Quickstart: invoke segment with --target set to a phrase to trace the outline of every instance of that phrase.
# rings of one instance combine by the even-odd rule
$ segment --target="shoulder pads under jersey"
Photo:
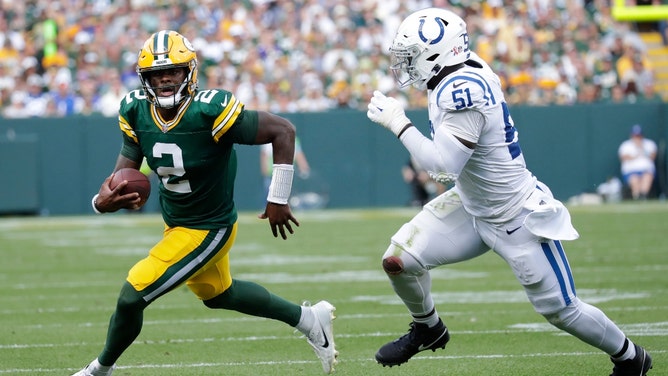
[[[235,112],[237,107],[241,106],[241,104],[237,98],[231,93],[227,91],[218,89],[212,89],[208,90],[199,90],[195,95],[194,102],[202,112],[209,116],[216,117],[225,112]]]
[[[436,87],[438,106],[449,111],[456,111],[495,105],[498,103],[498,98],[495,98],[489,79],[478,72],[466,69],[463,69],[450,75],[441,83]]]
[[[143,90],[139,89],[135,89],[128,92],[123,98],[120,103],[121,109],[128,107],[136,106],[142,101],[147,100]]]

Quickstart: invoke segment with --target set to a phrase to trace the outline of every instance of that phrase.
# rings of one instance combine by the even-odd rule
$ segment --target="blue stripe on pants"
[[[575,296],[574,285],[569,265],[562,247],[559,241],[552,241],[555,245],[557,250],[556,254],[551,248],[549,243],[541,243],[541,246],[545,255],[549,262],[556,276],[566,305],[570,305],[572,301],[569,296],[569,287]],[[562,272],[557,257],[560,259],[564,266],[566,272]],[[568,280],[568,286],[567,284],[566,277]]]

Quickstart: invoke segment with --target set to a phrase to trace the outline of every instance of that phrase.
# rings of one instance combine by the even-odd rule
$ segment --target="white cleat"
[[[327,375],[334,371],[334,367],[337,363],[338,352],[335,348],[333,329],[333,324],[335,307],[327,301],[321,301],[310,307],[315,319],[314,324],[306,337],[308,342],[311,346],[322,363],[323,370]]]
[[[72,375],[73,376],[111,376],[114,369],[115,365],[109,367],[105,367],[100,364],[96,358],[94,361],[93,361],[83,369]]]

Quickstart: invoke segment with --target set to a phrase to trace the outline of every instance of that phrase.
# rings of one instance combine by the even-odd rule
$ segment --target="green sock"
[[[301,316],[301,307],[294,303],[288,301],[270,292],[265,288],[260,285],[253,282],[238,280],[235,279],[227,290],[221,294],[204,302],[207,307],[214,308],[233,310],[250,315],[278,320],[284,322],[293,327],[297,325]]]
[[[130,346],[140,333],[143,322],[143,311],[148,305],[143,299],[141,294],[134,289],[127,281],[122,288],[118,300],[116,310],[111,317],[108,329],[106,342],[102,353],[98,356],[98,360],[102,365],[109,366],[113,365],[125,350]]]

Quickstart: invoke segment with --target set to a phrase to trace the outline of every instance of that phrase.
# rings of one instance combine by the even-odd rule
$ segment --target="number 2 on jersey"
[[[155,143],[152,150],[154,158],[161,158],[165,155],[172,155],[172,166],[159,166],[156,171],[162,181],[164,187],[168,190],[179,193],[187,193],[192,192],[189,181],[187,179],[179,180],[175,183],[170,183],[169,181],[171,177],[179,178],[185,175],[185,171],[182,152],[178,145],[171,143]]]

